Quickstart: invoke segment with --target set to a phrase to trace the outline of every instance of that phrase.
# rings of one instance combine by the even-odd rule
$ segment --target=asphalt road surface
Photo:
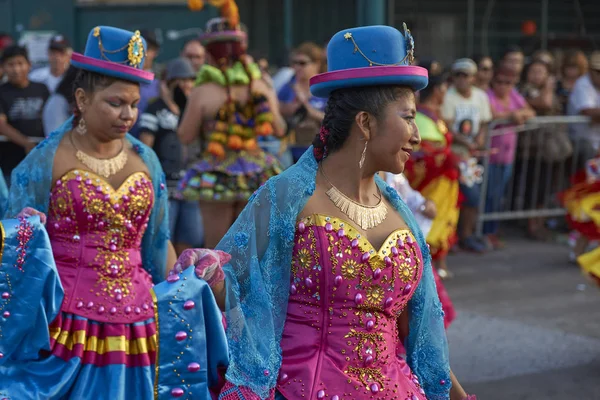
[[[563,245],[531,242],[525,239],[515,239],[508,242],[506,249],[481,256],[464,253],[452,255],[449,262],[455,278],[445,283],[459,315],[448,331],[451,364],[454,372],[468,392],[476,394],[480,400],[543,400],[566,399],[587,400],[600,399],[600,290],[586,279],[577,267],[568,263],[568,249]]]

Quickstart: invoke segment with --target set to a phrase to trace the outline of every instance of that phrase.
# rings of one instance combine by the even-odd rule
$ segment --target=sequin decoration
[[[152,184],[144,172],[137,172],[128,177],[116,190],[103,178],[89,171],[74,170],[65,174],[53,187],[50,200],[47,229],[57,261],[57,266],[65,291],[62,309],[86,317],[106,322],[132,322],[141,321],[153,315],[148,305],[152,303],[146,288],[151,282],[150,276],[143,270],[140,254],[141,242],[147,226],[154,199]],[[73,275],[73,264],[78,269],[77,273]],[[78,308],[78,304],[93,305]]]
[[[140,32],[136,30],[134,34],[131,38],[128,45],[128,60],[131,66],[135,67],[139,67],[144,58],[144,46],[142,38]]]
[[[24,263],[27,256],[28,244],[33,235],[33,226],[26,218],[22,218],[17,232],[17,238],[18,244],[16,249],[17,255],[16,261],[14,266],[22,272]]]
[[[295,254],[292,260],[292,270],[294,274],[299,269],[308,269],[312,268],[314,261],[312,256],[308,249],[302,249],[297,253]]]
[[[402,399],[419,392],[420,388],[414,381],[413,376],[406,375],[406,381],[391,380],[388,376],[398,376],[398,370],[411,369],[395,355],[399,339],[397,319],[410,299],[421,277],[421,253],[411,233],[404,229],[396,230],[389,235],[378,250],[350,222],[322,215],[312,215],[297,222],[287,318],[282,341],[283,361],[280,376],[286,376],[284,383],[280,378],[279,385],[285,395],[292,398],[313,398],[325,393],[326,397],[353,398]],[[287,363],[286,340],[290,341],[291,360],[298,343],[324,343],[306,352],[303,363],[310,365],[320,363],[319,373],[301,368],[302,374],[298,375],[299,367]],[[339,375],[328,377],[328,371],[343,371],[346,378],[341,385]],[[328,392],[328,387],[336,387],[337,394]]]

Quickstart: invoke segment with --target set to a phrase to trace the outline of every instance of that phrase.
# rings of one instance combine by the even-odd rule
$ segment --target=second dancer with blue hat
[[[312,94],[329,98],[322,126],[311,150],[306,152],[298,163],[265,183],[250,199],[248,205],[216,249],[230,254],[217,268],[204,260],[210,253],[203,249],[189,250],[180,257],[181,266],[194,265],[196,274],[209,282],[216,298],[226,312],[230,363],[226,376],[228,382],[219,399],[360,399],[461,400],[469,398],[451,373],[441,305],[436,291],[429,250],[415,219],[396,191],[379,178],[378,171],[401,173],[420,137],[415,122],[415,92],[427,86],[427,70],[413,65],[414,41],[406,26],[403,33],[389,26],[370,26],[343,30],[332,37],[328,47],[329,71],[311,79]],[[396,350],[401,343],[407,350],[407,359],[398,356]]]

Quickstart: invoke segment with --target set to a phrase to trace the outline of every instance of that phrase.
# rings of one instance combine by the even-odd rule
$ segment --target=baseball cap
[[[589,65],[591,69],[600,71],[600,51],[594,51],[590,56],[589,61]]]
[[[154,31],[146,29],[141,29],[140,32],[141,36],[145,39],[148,45],[156,48],[160,48],[160,44],[158,40]]]
[[[69,42],[66,38],[66,37],[60,34],[59,34],[52,37],[49,43],[49,49],[54,50],[66,50],[70,48],[71,48],[71,46]]]
[[[477,67],[476,63],[472,60],[468,58],[463,58],[456,60],[452,66],[452,73],[461,72],[471,75],[475,75],[477,71]]]
[[[166,79],[167,81],[175,79],[188,79],[195,78],[196,74],[192,65],[188,59],[180,57],[169,62],[166,67]]]

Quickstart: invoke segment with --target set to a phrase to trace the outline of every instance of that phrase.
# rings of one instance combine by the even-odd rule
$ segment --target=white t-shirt
[[[421,193],[413,189],[404,175],[400,174],[395,175],[391,173],[385,173],[385,181],[396,190],[402,199],[407,205],[412,212],[424,236],[427,237],[432,225],[433,221],[421,213],[420,207],[426,203],[427,199],[423,197]]]
[[[71,116],[72,112],[66,99],[62,95],[55,93],[50,96],[43,109],[42,118],[44,128],[44,132],[46,136],[61,127],[64,122]]]
[[[482,90],[476,87],[471,88],[471,97],[466,98],[459,94],[455,87],[450,87],[445,96],[441,111],[443,119],[447,121],[454,121],[451,129],[454,134],[462,134],[472,141],[479,132],[482,124],[490,122],[492,118],[491,110],[487,94]]]
[[[568,103],[568,115],[579,115],[582,110],[589,109],[600,108],[600,90],[594,86],[588,73],[577,80],[570,95]],[[570,126],[573,139],[584,138],[590,141],[595,150],[600,149],[600,124],[594,124],[590,125],[584,124],[573,124]]]
[[[50,93],[50,94],[54,94],[57,88],[63,77],[63,75],[57,77],[51,74],[49,67],[44,67],[35,70],[30,73],[29,79],[34,82],[42,83],[46,85]]]

